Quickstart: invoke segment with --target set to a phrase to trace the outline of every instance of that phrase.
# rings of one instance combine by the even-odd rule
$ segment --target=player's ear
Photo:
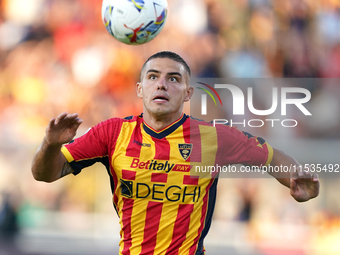
[[[139,98],[143,98],[142,87],[142,85],[139,81],[136,85],[136,89],[137,95]]]
[[[188,102],[192,96],[194,91],[194,88],[192,86],[188,85],[186,92],[186,95],[184,99],[184,102]]]

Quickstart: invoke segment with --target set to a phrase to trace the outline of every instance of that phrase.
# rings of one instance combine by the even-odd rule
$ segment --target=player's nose
[[[160,77],[157,81],[157,89],[162,90],[167,90],[167,86],[165,77]]]

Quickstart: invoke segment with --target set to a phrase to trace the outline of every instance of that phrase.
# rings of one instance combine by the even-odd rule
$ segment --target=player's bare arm
[[[35,179],[39,181],[52,182],[56,180],[73,172],[72,168],[70,166],[61,151],[62,145],[71,141],[74,137],[79,126],[83,122],[79,117],[78,119],[78,114],[72,114],[62,113],[56,118],[51,119],[46,129],[46,134],[44,138],[42,143],[38,149],[34,157],[32,164],[32,173]]]
[[[276,178],[279,182],[289,188],[290,188],[290,193],[295,200],[299,202],[304,202],[310,199],[317,197],[319,193],[319,189],[320,185],[318,175],[310,173],[309,168],[302,168],[301,166],[294,158],[280,150],[274,148],[273,158],[271,164],[273,166],[288,166],[291,170],[287,172],[281,171],[277,172],[273,171],[268,173]]]

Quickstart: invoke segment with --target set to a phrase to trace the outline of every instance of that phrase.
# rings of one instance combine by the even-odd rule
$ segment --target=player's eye
[[[172,82],[177,82],[179,80],[175,77],[170,77],[169,81],[170,80]]]
[[[151,80],[156,80],[157,78],[157,76],[152,74],[149,76],[150,81]]]

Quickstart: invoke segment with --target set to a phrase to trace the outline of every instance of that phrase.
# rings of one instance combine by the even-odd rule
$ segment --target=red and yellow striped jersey
[[[99,124],[92,128],[84,135],[62,148],[62,152],[77,175],[83,168],[100,161],[106,165],[110,176],[114,205],[120,220],[121,229],[120,254],[126,255],[131,254],[167,254],[205,254],[203,245],[203,241],[209,229],[214,208],[217,180],[216,176],[206,175],[202,176],[194,171],[195,165],[207,166],[235,164],[264,165],[270,163],[272,155],[272,149],[264,140],[242,132],[233,127],[222,125],[213,126],[206,122],[193,119],[184,114],[177,121],[160,131],[155,131],[144,122],[142,116],[129,117],[124,119],[116,118],[110,119]]]

